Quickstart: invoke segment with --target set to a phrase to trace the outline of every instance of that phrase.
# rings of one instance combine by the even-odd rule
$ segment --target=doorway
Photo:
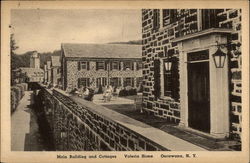
[[[207,61],[198,61],[194,62],[189,62],[188,65],[188,121],[189,127],[205,132],[209,133],[210,131],[210,91],[209,84],[210,86],[209,73],[209,62]]]

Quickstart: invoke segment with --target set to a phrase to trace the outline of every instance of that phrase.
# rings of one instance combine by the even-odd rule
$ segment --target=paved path
[[[11,119],[11,150],[14,151],[25,151],[42,150],[42,147],[43,148],[39,139],[40,135],[39,134],[38,125],[36,121],[36,118],[32,109],[30,108],[33,101],[32,95],[32,91],[26,91],[24,96],[20,101],[18,106],[15,112],[12,114]]]
[[[103,97],[103,95],[101,94],[96,94],[95,96],[94,94],[93,103],[100,105],[104,105],[119,104],[134,104],[134,101],[129,99],[118,97],[113,97],[112,96],[111,101],[104,102]]]

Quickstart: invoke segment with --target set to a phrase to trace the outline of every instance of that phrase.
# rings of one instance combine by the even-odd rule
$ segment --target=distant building
[[[107,85],[118,86],[124,87],[127,86],[133,87],[137,87],[141,84],[142,76],[142,70],[141,51],[142,47],[138,45],[112,44],[62,44],[62,61],[62,81],[63,89],[69,91],[75,88],[79,88],[83,86],[96,88]]]
[[[43,82],[44,80],[44,70],[40,68],[40,58],[38,53],[36,52],[38,51],[33,51],[33,52],[30,56],[30,67],[21,67],[14,71],[19,77],[19,79],[16,79],[22,82],[24,82],[24,81],[29,83],[38,82]]]
[[[40,68],[40,58],[38,53],[36,52],[38,51],[34,51],[30,56],[30,68]]]
[[[51,56],[51,81],[54,87],[55,86],[61,85],[61,67],[60,56]]]
[[[24,74],[25,74],[26,80],[26,82],[43,82],[44,80],[44,71],[42,69],[38,68],[29,68],[23,67],[21,68],[20,69],[21,73]]]
[[[47,84],[48,80],[48,75],[47,64],[45,62],[44,67],[44,84]]]
[[[49,60],[45,63],[44,68],[45,75],[44,73],[45,80],[45,84],[49,84],[52,83],[51,74],[52,70],[51,72],[51,60]]]
[[[161,117],[187,128],[191,128],[198,131],[217,138],[232,137],[240,140],[242,128],[242,107],[241,98],[242,86],[241,69],[242,65],[241,56],[241,9],[142,9],[142,25],[143,49],[142,54],[143,66],[143,109],[148,112],[153,113],[153,115]]]

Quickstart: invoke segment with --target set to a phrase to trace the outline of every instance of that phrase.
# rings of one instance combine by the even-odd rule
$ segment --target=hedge
[[[25,93],[26,90],[27,92],[28,85],[27,87],[27,83],[22,83],[11,87],[11,113],[13,113],[16,109],[20,100],[21,100]]]
[[[137,95],[137,90],[136,89],[132,89],[126,90],[127,89],[123,89],[119,92],[119,96],[126,96]]]

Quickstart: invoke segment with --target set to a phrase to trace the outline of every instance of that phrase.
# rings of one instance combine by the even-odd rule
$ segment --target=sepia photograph
[[[160,7],[114,8],[42,8],[37,7],[11,8],[9,12],[9,20],[7,37],[9,54],[3,54],[9,57],[9,78],[4,80],[9,82],[9,88],[4,91],[9,91],[9,108],[4,108],[9,120],[9,152],[57,152],[53,157],[59,161],[63,159],[115,159],[119,158],[114,152],[121,151],[126,153],[120,158],[125,159],[138,158],[143,160],[158,158],[153,151],[161,152],[158,156],[165,161],[169,158],[181,159],[198,157],[196,152],[229,152],[239,154],[243,151],[243,147],[248,150],[249,143],[244,135],[249,128],[244,123],[249,123],[247,118],[249,107],[243,105],[244,91],[248,95],[248,85],[243,86],[244,55],[249,55],[243,51],[243,9],[239,7],[182,7],[165,5]],[[88,155],[83,152],[99,151],[99,154]],[[63,153],[73,151],[82,153]],[[170,153],[181,151],[185,153]],[[249,73],[248,69],[244,71]]]

